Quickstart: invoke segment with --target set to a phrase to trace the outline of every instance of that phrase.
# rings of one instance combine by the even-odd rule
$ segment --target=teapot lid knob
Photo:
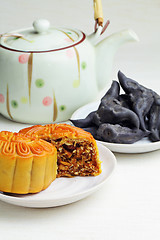
[[[50,22],[48,20],[44,19],[38,19],[33,22],[33,26],[36,32],[41,33],[45,32],[49,29],[50,25]]]

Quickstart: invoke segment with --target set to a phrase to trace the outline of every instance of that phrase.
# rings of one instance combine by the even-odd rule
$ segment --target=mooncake
[[[57,149],[57,162],[58,168],[57,173],[57,177],[62,177],[85,176],[95,176],[101,174],[101,163],[99,159],[99,154],[96,142],[92,135],[80,128],[68,125],[69,124],[49,124],[44,126],[40,125],[36,125],[28,128],[25,128],[19,131],[27,136],[34,137],[38,139],[42,139],[48,142],[53,144]]]
[[[57,171],[57,151],[55,147],[51,144],[46,141],[32,137],[27,137],[22,134],[18,133],[14,133],[6,131],[2,131],[0,134],[0,191],[12,193],[23,194],[40,192],[42,190],[46,189],[56,177]]]

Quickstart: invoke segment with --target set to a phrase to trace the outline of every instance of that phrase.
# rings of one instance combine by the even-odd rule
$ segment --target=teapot
[[[7,118],[18,122],[35,124],[46,123],[50,123],[68,120],[74,111],[81,106],[94,100],[98,94],[108,83],[112,67],[113,58],[115,53],[119,46],[126,42],[139,40],[137,36],[132,30],[125,30],[113,34],[98,42],[103,28],[99,26],[96,31],[88,36],[83,32],[76,29],[56,27],[50,26],[49,20],[43,19],[39,19],[33,22],[33,27],[29,28],[2,34],[0,38],[0,113]]]

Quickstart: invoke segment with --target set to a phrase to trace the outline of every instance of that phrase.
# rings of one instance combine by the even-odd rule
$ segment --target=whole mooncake
[[[14,133],[6,131],[2,131],[0,134],[0,191],[21,194],[34,193],[39,192],[47,188],[56,177],[57,171],[57,151],[55,147],[51,144],[41,139],[37,139],[32,137],[27,137],[22,134],[18,133]]]
[[[62,177],[85,176],[95,176],[101,174],[101,163],[99,159],[99,154],[96,142],[92,135],[80,128],[68,125],[69,124],[49,124],[44,126],[40,125],[36,125],[31,127],[22,129],[20,132],[28,136],[34,137],[38,139],[42,139],[53,144],[57,149],[57,162],[58,168],[57,173],[57,177]]]

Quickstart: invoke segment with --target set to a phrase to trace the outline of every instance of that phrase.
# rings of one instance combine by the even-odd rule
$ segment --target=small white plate
[[[99,176],[93,177],[83,177],[63,178],[59,178],[52,182],[52,183],[47,189],[36,194],[16,195],[18,194],[6,194],[0,191],[0,200],[12,204],[20,206],[35,208],[39,208],[54,207],[68,204],[82,199],[86,197],[94,192],[102,186],[111,175],[116,165],[116,159],[112,152],[101,144],[98,142],[98,146],[100,157],[101,162],[102,160],[102,172]]]
[[[108,147],[111,151],[115,152],[124,153],[142,153],[154,151],[160,149],[160,141],[156,142],[151,142],[148,138],[144,138],[132,144],[121,144],[105,142],[101,141],[96,141],[101,143],[105,146]],[[98,102],[93,102],[86,105],[85,105],[74,112],[71,118],[71,119],[75,120],[76,119],[82,119],[86,117],[90,112],[97,110],[100,103],[100,101],[96,101]]]

